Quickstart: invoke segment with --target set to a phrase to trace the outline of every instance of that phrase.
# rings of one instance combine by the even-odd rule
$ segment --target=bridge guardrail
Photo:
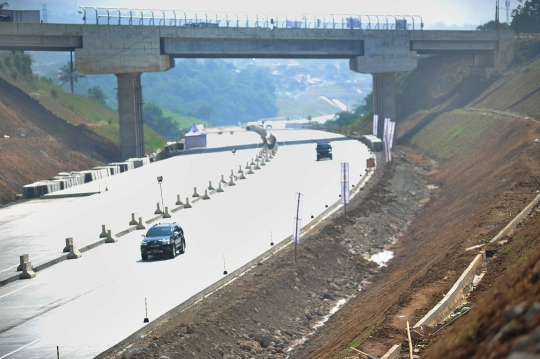
[[[272,14],[250,13],[226,13],[168,10],[116,8],[81,6],[84,24],[91,23],[113,25],[168,26],[211,27],[276,28],[330,29],[390,30],[423,30],[424,26],[422,17],[415,15],[373,15],[351,14],[286,14],[276,13]]]

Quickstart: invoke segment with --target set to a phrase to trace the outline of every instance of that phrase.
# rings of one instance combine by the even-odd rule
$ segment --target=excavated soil
[[[85,170],[114,161],[119,160],[119,146],[108,139],[93,132],[85,124],[73,125],[59,118],[46,109],[37,101],[12,84],[0,77],[0,205],[14,200],[17,194],[22,193],[22,187],[35,181],[47,179],[56,175],[60,172],[65,172]]]
[[[346,217],[338,213],[319,226],[318,231],[305,237],[299,249],[298,263],[294,263],[291,245],[230,285],[166,322],[115,356],[121,358],[305,358],[346,357],[344,349],[351,345],[380,358],[393,344],[406,342],[406,321],[413,325],[440,300],[478,252],[466,248],[487,243],[523,208],[535,197],[540,187],[540,144],[531,140],[540,137],[540,125],[533,121],[494,117],[494,124],[501,129],[463,153],[440,165],[416,149],[408,147],[398,147],[393,162],[379,167],[378,173],[358,198],[353,201]],[[470,297],[471,305],[475,305],[485,288],[491,287],[502,271],[495,267],[491,275],[487,274],[475,294]],[[384,248],[394,251],[394,258],[383,267],[365,259]],[[420,339],[416,342],[415,355],[420,355],[434,342]],[[337,304],[347,301],[323,326],[319,324]],[[404,345],[401,358],[408,357],[408,351]],[[525,243],[520,251],[534,248]]]
[[[173,358],[205,357],[212,358],[286,358],[289,348],[301,349],[306,341],[336,305],[352,300],[371,286],[374,277],[380,270],[379,265],[366,259],[393,243],[422,206],[419,202],[425,202],[430,190],[422,178],[425,168],[431,168],[433,161],[411,151],[410,155],[418,166],[407,160],[406,152],[400,151],[399,158],[388,165],[382,165],[370,182],[348,208],[346,218],[341,211],[334,214],[309,235],[304,237],[298,249],[298,260],[295,264],[293,247],[289,246],[225,288],[212,295],[199,304],[181,313],[129,347],[116,357],[131,358],[159,358],[163,356]]]

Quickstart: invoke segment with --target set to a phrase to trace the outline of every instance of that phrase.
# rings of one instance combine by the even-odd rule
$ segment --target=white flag
[[[374,115],[373,118],[373,135],[377,137],[378,137],[378,115]]]
[[[293,230],[293,235],[292,240],[293,238],[293,243],[300,244],[301,226],[301,220],[302,219],[294,217]]]
[[[395,131],[395,122],[390,122],[389,137],[389,148],[391,149],[393,148],[393,144]]]
[[[386,139],[387,137],[388,129],[390,120],[389,118],[385,118],[384,123],[383,139]]]
[[[349,163],[342,163],[341,166],[341,194],[340,203],[343,204],[348,204],[350,201],[349,179]]]

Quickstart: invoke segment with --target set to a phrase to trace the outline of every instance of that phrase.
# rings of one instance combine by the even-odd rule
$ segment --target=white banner
[[[385,118],[384,123],[383,140],[384,142],[384,139],[387,139],[388,129],[390,120],[389,118]]]
[[[391,149],[393,148],[393,144],[395,131],[395,122],[390,122],[389,137],[389,148]]]
[[[293,229],[293,233],[292,240],[293,238],[293,243],[300,244],[301,226],[301,220],[302,219],[294,217]]]
[[[377,137],[378,137],[378,115],[374,115],[373,118],[373,135]]]
[[[349,179],[349,163],[341,163],[341,194],[340,203],[343,204],[348,204],[350,201]]]

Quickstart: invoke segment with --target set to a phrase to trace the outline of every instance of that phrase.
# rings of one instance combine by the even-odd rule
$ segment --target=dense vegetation
[[[355,128],[362,123],[362,124],[366,121],[371,118],[372,114],[373,104],[373,92],[370,92],[365,98],[365,104],[357,107],[352,111],[345,111],[337,113],[333,119],[326,122],[325,126],[330,128],[335,127],[339,128],[342,131],[347,131],[347,126],[356,125]]]
[[[198,60],[189,59],[177,61],[175,68],[163,73],[143,74],[145,87],[144,97],[153,98],[158,106],[184,115],[192,116],[209,121],[216,125],[234,124],[238,122],[246,122],[265,117],[272,117],[277,115],[276,98],[274,94],[275,88],[272,80],[265,70],[260,68],[249,68],[238,71],[233,64],[220,60]]]
[[[171,117],[164,114],[162,109],[156,105],[152,100],[144,106],[143,113],[144,122],[151,128],[159,134],[166,138],[172,140],[177,140],[180,136],[180,132],[178,127]]]
[[[38,100],[45,107],[57,116],[73,124],[84,124],[89,126],[93,131],[110,139],[119,144],[119,122],[117,112],[108,107],[104,103],[106,97],[98,86],[88,90],[88,97],[63,91],[61,87],[55,84],[52,78],[34,75],[32,71],[32,56],[20,51],[9,52],[5,51],[0,58],[0,72],[5,73],[5,77],[12,79],[18,87]],[[166,140],[147,126],[144,131],[146,149],[151,151],[157,149],[162,148]]]
[[[540,33],[540,0],[518,0],[521,4],[517,6],[515,10],[512,11],[512,17],[511,28],[519,33]]]

